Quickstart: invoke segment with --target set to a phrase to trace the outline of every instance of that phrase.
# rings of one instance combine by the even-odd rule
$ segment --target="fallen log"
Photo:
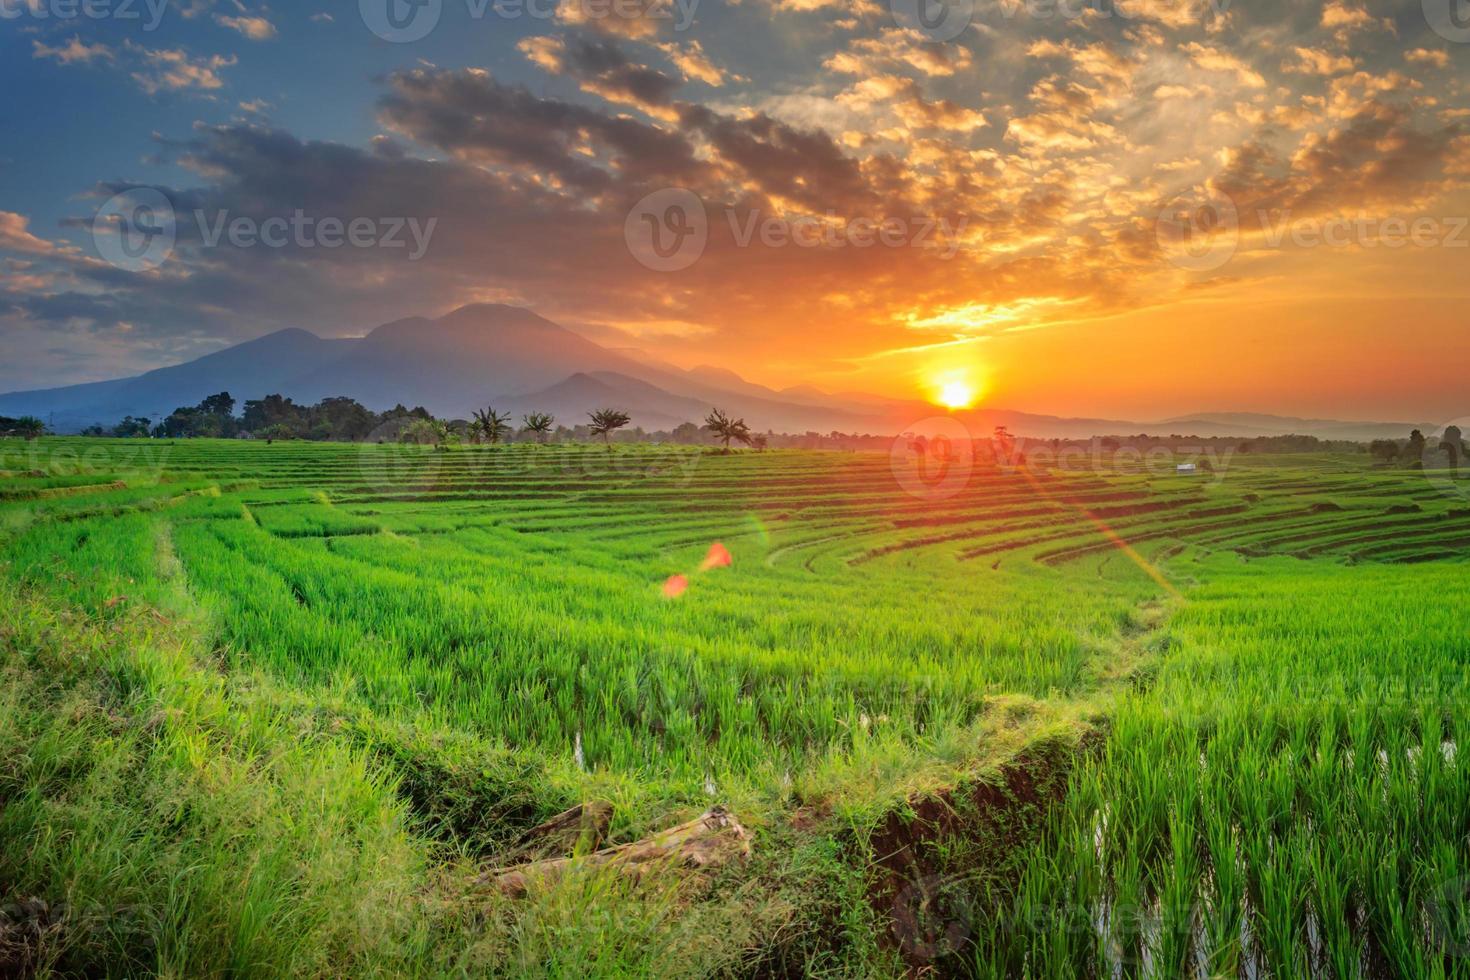
[[[524,897],[534,885],[551,883],[572,868],[610,867],[635,878],[662,867],[698,869],[720,866],[735,858],[744,859],[749,857],[751,847],[748,833],[733,815],[722,806],[717,806],[695,819],[631,843],[604,848],[585,855],[535,861],[515,868],[487,872],[482,878],[510,897]]]
[[[581,804],[552,817],[521,835],[506,851],[496,856],[495,863],[500,866],[510,867],[541,860],[594,852],[602,846],[606,838],[613,814],[613,804],[604,800],[595,800]]]

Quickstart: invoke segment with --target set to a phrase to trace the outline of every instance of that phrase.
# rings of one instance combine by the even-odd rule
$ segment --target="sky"
[[[957,384],[990,406],[1053,414],[1149,419],[1209,410],[1428,422],[1465,416],[1470,362],[1470,52],[1470,13],[1461,0],[304,0],[0,0],[0,219],[0,392],[114,378],[189,359],[289,326],[352,337],[385,322],[487,300],[522,305],[613,348],[635,348],[684,366],[717,365],[764,384],[930,398]]]

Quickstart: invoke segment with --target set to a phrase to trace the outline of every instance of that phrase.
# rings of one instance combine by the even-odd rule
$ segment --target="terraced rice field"
[[[1134,466],[977,468],[957,494],[920,493],[886,455],[784,452],[730,454],[661,446],[421,447],[50,439],[0,445],[4,574],[18,614],[0,638],[13,693],[55,629],[25,631],[41,602],[138,649],[169,641],[182,653],[148,667],[115,650],[78,682],[123,732],[197,716],[196,682],[224,705],[163,751],[141,740],[140,778],[208,770],[212,756],[242,759],[241,790],[268,781],[272,753],[316,774],[276,780],[311,823],[313,779],[359,795],[322,855],[357,870],[318,880],[245,849],[220,862],[218,889],[197,891],[143,862],[123,885],[74,851],[100,830],[65,806],[102,758],[37,771],[69,715],[12,723],[0,745],[0,893],[109,906],[109,886],[149,911],[143,934],[60,926],[45,954],[62,967],[124,962],[130,971],[331,974],[335,972],[887,975],[917,971],[986,976],[1469,976],[1470,772],[1460,761],[1470,643],[1470,482],[1371,467],[1367,456],[1233,457],[1225,470],[1189,475]],[[659,898],[585,891],[507,905],[466,885],[523,829],[576,802],[601,797],[615,802],[614,838],[630,840],[722,802],[753,827],[753,861]],[[392,875],[397,893],[454,895],[386,918],[317,912]],[[393,868],[356,866],[366,825],[392,828]],[[241,853],[257,863],[247,883],[230,877]],[[201,840],[224,830],[177,815]],[[253,905],[235,895],[252,887],[273,896]],[[153,803],[134,814],[140,828],[159,818]],[[132,813],[126,781],[114,808]]]

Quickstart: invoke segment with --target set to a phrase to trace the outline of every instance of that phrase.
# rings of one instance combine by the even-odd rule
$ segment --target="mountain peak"
[[[450,326],[471,325],[477,326],[524,325],[542,326],[548,328],[563,329],[528,308],[498,303],[475,303],[460,307],[438,318],[435,322]]]

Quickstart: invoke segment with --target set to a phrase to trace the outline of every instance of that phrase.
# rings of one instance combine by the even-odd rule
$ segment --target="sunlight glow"
[[[951,410],[969,408],[976,401],[976,391],[968,381],[956,379],[943,382],[939,390],[938,403]]]

